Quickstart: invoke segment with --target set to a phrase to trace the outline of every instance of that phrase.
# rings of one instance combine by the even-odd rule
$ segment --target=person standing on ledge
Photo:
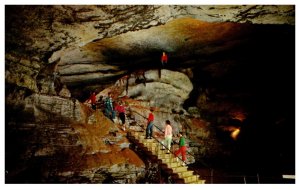
[[[168,61],[168,57],[166,53],[164,52],[163,52],[161,57],[161,61],[163,68]]]
[[[168,57],[166,53],[164,52],[163,51],[161,58],[161,62],[162,66],[161,65],[162,69],[168,61]],[[159,72],[158,75],[159,73],[159,78],[161,78],[161,68],[159,68]]]
[[[91,105],[93,110],[96,110],[96,94],[97,93],[93,92],[90,97],[89,100],[91,101]]]

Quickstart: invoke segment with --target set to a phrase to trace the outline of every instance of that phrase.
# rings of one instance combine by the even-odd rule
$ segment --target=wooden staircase
[[[205,180],[198,178],[201,176],[197,175],[194,175],[194,173],[192,170],[188,170],[188,167],[183,164],[186,164],[174,156],[172,153],[168,153],[168,150],[162,150],[162,145],[155,139],[154,138],[150,139],[145,139],[145,135],[144,132],[133,131],[129,131],[131,132],[128,132],[128,137],[132,138],[138,144],[142,145],[145,151],[149,153],[149,151],[151,155],[157,156],[157,159],[160,160],[161,164],[161,168],[169,172],[176,183],[191,184],[204,184]]]

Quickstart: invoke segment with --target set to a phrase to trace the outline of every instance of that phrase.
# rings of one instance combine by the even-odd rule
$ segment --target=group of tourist
[[[112,98],[112,94],[109,92],[107,97],[104,100],[104,112],[105,116],[109,118],[113,121],[115,121],[116,113],[117,111],[118,115],[118,116],[122,123],[122,128],[124,131],[126,130],[125,119],[126,114],[125,107],[122,101],[117,101],[117,102],[114,106]],[[163,149],[167,148],[167,154],[170,154],[170,152],[172,141],[172,135],[173,137],[171,122],[168,120],[165,121],[164,134]],[[154,121],[153,109],[151,107],[147,120],[146,135],[146,139],[152,139],[152,137]],[[183,164],[185,163],[186,159],[186,151],[185,140],[181,133],[180,135],[179,133],[180,140],[179,141],[179,148],[175,153],[175,154],[178,160],[178,155],[181,154],[182,156]],[[94,91],[89,98],[91,102],[92,109],[96,110],[96,95]],[[168,58],[165,52],[162,53],[161,60],[162,66],[164,66],[168,62]],[[102,98],[98,101],[102,101]]]
[[[112,95],[110,91],[107,96],[103,99],[102,95],[97,102],[104,106],[104,112],[105,116],[109,118],[114,122],[116,122],[116,113],[118,113],[118,119],[121,120],[122,125],[122,129],[125,131],[126,130],[125,121],[125,116],[126,111],[124,103],[121,100],[116,102],[113,105]],[[96,110],[97,107],[96,94],[94,91],[89,98],[87,102],[91,102],[91,106],[93,110]]]
[[[171,124],[172,123],[168,120],[165,121],[164,132],[164,140],[162,144],[163,145],[162,149],[165,150],[163,149],[167,148],[167,154],[170,154],[171,146],[172,142],[173,130]],[[175,155],[177,158],[178,161],[178,155],[181,154],[182,156],[183,165],[185,165],[186,157],[186,152],[185,139],[181,133],[179,133],[179,138],[180,136],[179,143],[179,148],[176,152],[175,150]],[[153,109],[150,109],[150,112],[147,119],[146,135],[146,139],[152,139],[152,137],[154,121]]]
[[[126,110],[123,102],[122,101],[118,101],[114,104],[113,105],[112,94],[109,92],[107,97],[103,100],[102,98],[98,101],[103,101],[104,108],[104,112],[105,116],[109,118],[113,121],[115,122],[116,113],[118,113],[118,119],[121,120],[122,125],[121,126],[124,131],[126,130],[125,120],[126,116]],[[172,123],[168,120],[165,121],[164,132],[164,140],[162,144],[163,145],[162,149],[168,148],[167,149],[167,154],[170,154],[171,146],[172,142],[173,130],[171,124]],[[153,135],[154,117],[153,110],[154,112],[153,108],[150,108],[150,113],[148,114],[146,132],[146,139],[152,139]],[[180,135],[179,133],[180,140],[179,141],[179,149],[175,152],[176,158],[180,153],[182,156],[182,160],[186,162],[186,151],[185,140],[181,133]],[[92,109],[96,110],[96,96],[94,91],[89,98],[91,102]]]

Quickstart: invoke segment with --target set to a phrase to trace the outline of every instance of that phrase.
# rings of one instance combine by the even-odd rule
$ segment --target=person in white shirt
[[[169,120],[166,120],[165,131],[165,135],[164,135],[165,137],[164,144],[168,149],[168,153],[170,153],[172,138],[172,128],[171,124]]]

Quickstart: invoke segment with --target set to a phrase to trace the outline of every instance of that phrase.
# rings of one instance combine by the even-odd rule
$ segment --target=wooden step
[[[157,147],[147,147],[149,151],[153,152],[156,156],[157,154]]]
[[[171,154],[159,154],[157,155],[159,159],[173,158],[173,155]]]
[[[153,152],[156,152],[154,153],[158,156],[161,155],[165,155],[166,153],[161,151],[159,148],[155,147],[156,148],[151,148]],[[161,156],[161,158],[159,159],[171,158],[173,157],[169,157]]]
[[[192,183],[197,181],[198,180],[198,176],[194,175],[186,177],[182,178],[184,179],[184,183]]]
[[[158,147],[159,149],[159,154],[169,154],[174,155],[171,153],[167,153],[170,151],[166,150],[163,150]]]
[[[167,154],[168,151],[166,150],[161,150],[158,146],[158,153],[156,154]],[[172,155],[174,154],[169,153]]]
[[[169,162],[165,164],[169,165],[167,166],[170,168],[180,167],[182,165],[178,162]]]
[[[157,143],[152,141],[144,141],[142,142],[145,146],[150,147],[157,147]]]
[[[178,176],[181,178],[188,177],[188,176],[192,176],[193,175],[193,171],[185,171],[183,172],[178,172]]]
[[[161,159],[163,163],[176,162],[177,162],[176,158],[172,157],[173,158],[165,158]]]
[[[145,147],[150,148],[154,148],[158,149],[155,143],[143,143]]]
[[[175,156],[173,154],[164,152],[165,151],[158,150],[157,155],[158,156],[162,156],[162,158],[175,158]]]
[[[177,173],[187,171],[187,167],[185,166],[179,166],[181,167],[176,167],[172,168],[173,172]]]
[[[157,150],[157,148],[155,147],[147,147],[147,149],[156,155],[158,155]]]

